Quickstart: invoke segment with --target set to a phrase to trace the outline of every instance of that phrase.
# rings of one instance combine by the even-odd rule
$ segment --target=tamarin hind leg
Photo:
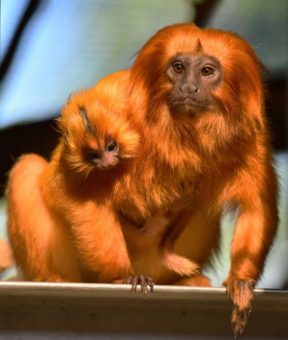
[[[0,273],[1,273],[14,264],[13,263],[13,262],[11,250],[7,242],[1,239],[0,240]]]
[[[190,277],[186,277],[179,280],[174,283],[174,285],[184,286],[201,287],[211,287],[211,283],[209,279],[205,275],[201,274],[197,274]]]
[[[55,224],[46,205],[41,193],[39,181],[39,175],[44,171],[47,166],[46,160],[39,156],[34,154],[29,154],[21,157],[11,170],[9,177],[7,190],[8,218],[7,229],[16,265],[22,273],[25,280],[38,281],[79,281],[78,274],[65,277],[65,273],[59,272],[59,264],[54,263],[57,256],[55,252],[61,249],[61,255],[59,252],[59,259],[65,262],[63,254],[65,246],[65,242],[61,239],[61,235],[56,232]],[[67,271],[69,264],[68,262],[66,266],[62,266]]]

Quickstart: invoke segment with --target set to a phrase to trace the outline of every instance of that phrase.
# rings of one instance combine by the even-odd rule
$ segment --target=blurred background
[[[263,276],[258,286],[268,288],[288,289],[288,116],[287,112],[288,100],[287,78],[288,74],[288,0],[165,0],[1,0],[0,131],[0,238],[7,238],[5,230],[5,199],[4,194],[8,171],[19,155],[29,152],[35,152],[47,158],[58,141],[53,119],[57,117],[69,94],[74,91],[93,86],[99,79],[107,74],[130,66],[136,53],[150,36],[166,25],[182,22],[194,22],[201,27],[212,27],[237,32],[251,43],[268,70],[265,80],[267,88],[267,115],[272,132],[276,164],[281,189],[280,196],[280,226],[276,241],[270,253]],[[205,268],[215,286],[220,286],[229,269],[229,248],[233,231],[233,217],[227,215],[223,220],[223,232],[221,252],[214,258],[215,268]],[[11,270],[1,274],[3,278],[7,278],[15,272]]]

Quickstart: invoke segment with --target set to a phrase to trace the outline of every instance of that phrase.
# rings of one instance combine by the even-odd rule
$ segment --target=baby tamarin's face
[[[61,116],[58,120],[59,125],[64,141],[64,157],[70,167],[79,173],[83,173],[87,176],[91,171],[102,171],[109,170],[116,167],[120,163],[136,156],[139,144],[140,138],[137,132],[129,126],[128,122],[121,115],[121,113],[111,112],[109,98],[94,97],[86,91],[82,91],[71,98],[63,109]]]
[[[83,151],[85,160],[97,168],[101,170],[104,170],[109,169],[115,166],[119,163],[120,159],[120,148],[117,142],[112,139],[108,136],[105,137],[107,137],[104,143],[101,143],[101,145],[97,146],[92,149],[88,149]]]

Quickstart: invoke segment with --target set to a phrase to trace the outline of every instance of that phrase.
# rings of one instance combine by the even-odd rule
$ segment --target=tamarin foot
[[[141,291],[142,293],[147,294],[150,287],[150,292],[153,292],[154,284],[153,280],[149,277],[141,275],[136,275],[134,276],[130,276],[123,280],[123,283],[130,284],[131,284],[131,290],[132,292],[136,292],[137,290],[137,286],[140,285]]]
[[[233,308],[231,318],[231,325],[235,338],[243,333],[243,332],[248,320],[248,317],[252,309],[253,291],[255,284],[255,280],[235,279],[230,280],[228,279],[226,284],[227,292],[231,299],[233,304]]]

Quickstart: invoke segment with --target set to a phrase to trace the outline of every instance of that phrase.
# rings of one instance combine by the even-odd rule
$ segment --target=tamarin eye
[[[172,64],[171,66],[173,70],[175,73],[182,73],[184,70],[184,66],[181,62],[177,61],[173,63]]]
[[[208,66],[204,67],[201,69],[201,75],[205,76],[209,76],[215,73],[215,71],[212,67]]]
[[[107,150],[107,151],[111,152],[119,150],[118,149],[118,144],[114,141],[112,141],[108,143],[106,148]]]

